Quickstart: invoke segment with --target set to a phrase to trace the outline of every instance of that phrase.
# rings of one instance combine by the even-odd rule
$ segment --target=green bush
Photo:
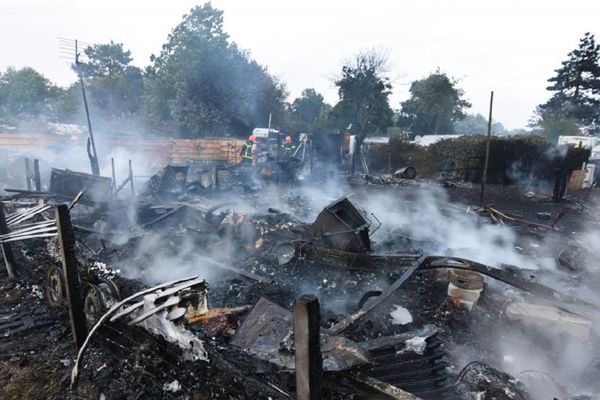
[[[399,139],[392,138],[389,144],[375,148],[370,152],[370,164],[373,171],[384,171],[390,168],[392,172],[399,168],[409,166],[415,167],[421,177],[434,177],[441,173],[449,173],[455,177],[469,181],[476,182],[480,181],[485,152],[486,136],[463,136],[453,140],[449,139],[440,141],[425,148]],[[553,172],[551,150],[552,146],[548,140],[541,136],[529,135],[517,136],[493,136],[490,145],[490,157],[488,171],[488,181],[496,183],[509,184],[519,179],[519,175],[528,174],[544,175]]]

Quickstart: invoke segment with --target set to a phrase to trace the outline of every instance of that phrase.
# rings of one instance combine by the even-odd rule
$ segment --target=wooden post
[[[133,178],[132,160],[129,160],[129,180],[131,192],[131,195],[134,196],[135,194]]]
[[[311,135],[310,144],[310,151],[309,155],[310,161],[310,168],[311,178],[314,170],[314,153],[313,146],[312,137]]]
[[[317,400],[321,398],[322,358],[320,347],[320,309],[318,299],[312,295],[304,295],[295,301],[293,309],[293,329],[295,349],[296,396],[296,400]]]
[[[55,206],[57,228],[64,274],[67,300],[69,305],[69,309],[73,338],[78,348],[84,343],[88,333],[84,311],[84,303],[82,297],[78,265],[75,254],[75,240],[68,208],[65,204]]]
[[[37,192],[41,192],[41,179],[40,174],[39,161],[38,159],[34,159],[33,163],[34,175],[34,179],[35,189]]]
[[[12,278],[16,277],[18,271],[18,267],[15,261],[14,257],[10,243],[1,243],[6,269],[9,277]],[[7,226],[6,219],[4,211],[4,208],[0,200],[0,234],[4,235],[10,232]]]
[[[391,174],[391,152],[388,152],[388,162],[387,169],[388,174]]]
[[[25,170],[26,180],[27,190],[30,191],[32,190],[32,180],[31,163],[29,158],[25,158]]]
[[[117,188],[116,174],[114,158],[111,158],[111,167],[113,186],[113,192],[114,194]]]
[[[490,150],[491,134],[492,116],[493,102],[493,98],[494,92],[492,91],[490,96],[489,117],[488,121],[487,138],[485,153],[484,164],[481,181],[480,202],[480,207],[484,207],[484,196],[487,177],[487,171],[488,167]]]

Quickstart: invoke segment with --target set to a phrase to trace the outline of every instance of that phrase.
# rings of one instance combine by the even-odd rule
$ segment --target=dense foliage
[[[488,122],[487,118],[480,114],[470,114],[466,113],[464,118],[453,123],[453,130],[455,134],[472,135],[480,135],[487,134]],[[507,131],[501,123],[497,122],[492,122],[491,130],[492,134],[499,135],[507,133]]]
[[[61,89],[52,84],[48,79],[32,68],[26,67],[18,70],[10,66],[4,73],[0,73],[0,119],[11,123],[19,119],[24,119],[43,114],[55,114],[56,103],[61,97]]]
[[[136,113],[142,106],[143,81],[142,72],[139,68],[131,65],[132,60],[130,51],[124,49],[121,43],[111,42],[107,44],[99,44],[85,48],[84,52],[86,60],[74,65],[73,69],[80,74],[85,80],[90,98],[91,107],[95,110],[101,112],[104,117],[116,117]]]
[[[290,116],[288,127],[292,132],[314,132],[327,128],[328,117],[331,107],[324,101],[324,97],[313,88],[308,88],[303,91],[300,97],[296,98],[291,104],[289,108]]]
[[[171,33],[158,56],[152,58],[152,64],[146,71],[147,82],[145,95],[147,116],[152,120],[162,123],[172,123],[183,133],[189,136],[230,133],[243,134],[258,126],[266,126],[271,112],[274,126],[280,124],[283,119],[285,99],[287,95],[285,86],[269,73],[266,69],[250,58],[248,53],[239,49],[235,43],[230,42],[227,34],[223,30],[223,13],[208,4],[195,7]]]
[[[549,79],[550,85],[547,89],[553,93],[551,98],[545,103],[538,106],[534,117],[533,126],[539,128],[540,132],[554,141],[560,135],[578,134],[583,130],[594,134],[600,130],[600,45],[596,44],[594,35],[587,33],[580,40],[579,46],[568,54],[568,59],[562,62],[562,66],[554,72],[557,74]]]
[[[391,139],[390,144],[386,146],[380,146],[373,150],[373,168],[381,170],[391,169],[391,171],[406,166],[415,166],[421,176],[435,177],[441,172],[447,172],[454,177],[469,181],[478,182],[481,178],[481,171],[485,149],[486,136],[476,135],[474,136],[465,136],[452,140],[443,140],[426,147],[419,146],[400,139]],[[491,182],[506,184],[524,179],[530,174],[545,178],[553,173],[553,169],[548,167],[553,161],[550,142],[542,136],[529,135],[523,136],[492,137],[490,148],[490,160],[487,179]]]
[[[401,103],[401,112],[398,124],[409,129],[412,138],[417,135],[440,134],[454,134],[454,123],[466,117],[464,110],[472,106],[464,97],[464,91],[457,87],[457,82],[451,79],[444,73],[439,70],[423,79],[412,82],[410,89],[411,98]]]
[[[369,133],[384,132],[389,126],[393,125],[393,112],[390,107],[388,98],[391,92],[392,86],[389,79],[385,75],[385,57],[373,51],[367,51],[359,54],[351,61],[342,67],[342,75],[335,81],[340,99],[332,110],[333,116],[337,122],[340,129],[346,129],[357,135],[360,143]]]
[[[223,27],[223,12],[207,3],[190,10],[168,36],[159,53],[150,57],[150,63],[143,70],[133,64],[132,53],[121,43],[112,42],[88,46],[73,69],[85,80],[93,125],[113,133],[131,131],[188,137],[233,135],[244,136],[257,127],[266,127],[270,119],[273,127],[294,134],[302,132],[348,132],[357,136],[359,145],[367,135],[391,135],[404,138],[433,134],[452,134],[481,135],[487,133],[487,116],[466,113],[471,105],[457,81],[439,70],[410,84],[410,97],[400,104],[400,109],[393,111],[388,102],[392,87],[386,55],[372,50],[362,51],[344,63],[333,83],[337,88],[339,100],[330,106],[314,88],[305,88],[299,97],[288,102],[288,94],[284,84],[230,39]],[[585,130],[595,134],[600,128],[600,47],[592,34],[586,33],[553,77],[549,79],[552,98],[538,107],[532,123],[533,131],[554,141],[561,135],[576,135]],[[34,120],[85,124],[80,84],[77,80],[67,88],[58,87],[32,68],[10,68],[0,74],[0,124],[13,124]],[[508,131],[498,122],[493,122],[491,131],[497,135],[528,133],[524,130]]]

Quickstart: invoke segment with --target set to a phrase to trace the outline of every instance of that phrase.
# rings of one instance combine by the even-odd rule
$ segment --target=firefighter
[[[282,146],[284,152],[287,156],[292,157],[296,148],[297,147],[293,144],[293,140],[292,136],[289,135],[285,137],[284,143]]]
[[[255,149],[256,143],[256,136],[253,134],[248,137],[248,140],[244,142],[243,146],[242,146],[240,154],[242,158],[241,165],[251,165],[253,161],[253,157]]]

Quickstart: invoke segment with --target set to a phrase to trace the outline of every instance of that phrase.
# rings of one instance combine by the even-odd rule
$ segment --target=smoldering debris
[[[397,173],[392,186],[384,179],[372,179],[358,187],[338,179],[326,188],[306,182],[292,185],[251,179],[239,166],[182,167],[166,166],[134,189],[130,198],[118,197],[119,184],[114,179],[55,169],[47,191],[19,190],[2,199],[6,228],[0,235],[4,250],[14,255],[15,278],[3,277],[0,310],[0,372],[5,373],[16,364],[33,376],[43,373],[53,379],[46,398],[102,397],[109,398],[300,398],[305,388],[296,379],[306,373],[309,390],[318,390],[321,398],[462,399],[563,399],[597,393],[599,305],[594,224],[576,231],[574,227],[591,215],[577,208],[560,217],[556,205],[514,195],[509,204],[502,204],[507,189],[487,194],[501,204],[477,208],[469,198],[473,187],[457,185],[445,190],[442,185]],[[58,205],[66,202],[70,228],[66,229]],[[77,352],[71,341],[83,331],[85,340]],[[308,292],[316,297],[302,308],[298,305]],[[549,213],[551,220],[535,219],[540,212]],[[2,393],[15,393],[9,384]]]

